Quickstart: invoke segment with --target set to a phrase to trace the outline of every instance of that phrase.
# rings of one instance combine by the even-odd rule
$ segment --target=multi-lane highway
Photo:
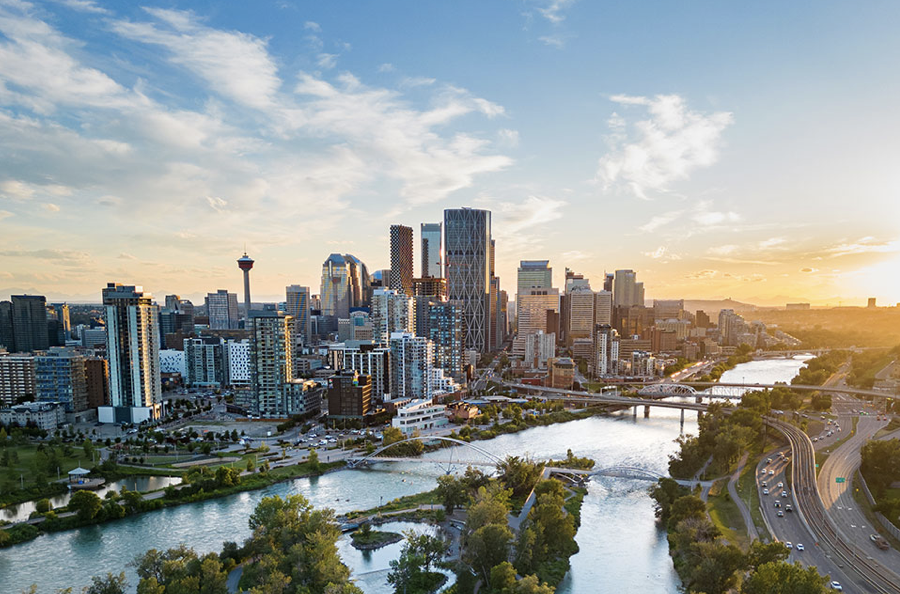
[[[822,501],[817,483],[814,452],[810,438],[797,427],[777,420],[770,420],[771,424],[784,434],[789,440],[792,460],[791,471],[794,501],[800,522],[809,527],[817,545],[831,562],[827,565],[823,564],[822,569],[836,565],[837,569],[828,572],[845,575],[843,585],[851,584],[853,589],[845,591],[900,594],[900,576],[887,566],[884,561],[873,556],[870,551],[857,546],[853,539],[846,539],[829,516]]]

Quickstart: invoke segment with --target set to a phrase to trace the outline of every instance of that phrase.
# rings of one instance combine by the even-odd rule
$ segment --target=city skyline
[[[353,253],[373,271],[389,267],[389,225],[400,224],[416,229],[414,261],[418,270],[420,224],[439,220],[444,209],[466,206],[491,210],[501,287],[511,292],[520,259],[549,259],[557,288],[567,266],[599,285],[603,272],[632,268],[646,284],[646,298],[731,298],[764,306],[804,300],[817,305],[864,305],[868,296],[890,306],[900,300],[900,202],[891,166],[900,152],[891,91],[900,81],[889,61],[899,45],[889,26],[899,9],[890,3],[777,7],[777,26],[768,7],[605,7],[586,2],[463,3],[448,7],[355,5],[355,12],[283,2],[221,8],[197,1],[144,8],[89,1],[39,4],[2,0],[0,4],[0,250],[0,299],[25,292],[46,295],[49,301],[96,301],[109,280],[143,286],[157,298],[175,292],[194,300],[222,288],[242,296],[242,278],[233,261],[245,250],[255,259],[252,283],[256,301],[281,301],[286,284],[318,287],[322,261],[331,253]],[[390,32],[413,22],[402,39]]]

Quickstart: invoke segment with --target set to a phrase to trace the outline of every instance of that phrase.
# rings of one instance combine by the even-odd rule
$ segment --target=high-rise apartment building
[[[684,315],[684,299],[674,300],[661,300],[653,299],[653,314],[655,320],[683,319]]]
[[[279,418],[288,416],[291,412],[286,405],[284,394],[284,384],[294,379],[293,367],[294,351],[292,338],[294,334],[294,318],[282,312],[265,310],[253,310],[252,317],[250,371],[254,405],[261,416]]]
[[[16,352],[12,316],[12,303],[9,301],[0,301],[0,347],[4,348],[9,352]]]
[[[19,295],[12,295],[11,299],[12,307],[12,322],[15,347],[16,352],[30,352],[38,350],[46,350],[49,346],[46,301],[43,296]]]
[[[426,296],[436,300],[446,300],[447,288],[446,279],[439,277],[424,277],[413,279],[413,294],[416,296]]]
[[[389,284],[389,288],[409,296],[413,295],[412,281],[414,276],[413,241],[413,228],[401,225],[390,225],[390,259],[391,263]]]
[[[574,339],[581,338],[591,338],[594,326],[595,306],[595,294],[590,287],[578,286],[566,293],[567,306],[569,319],[567,326],[567,343],[571,344]]]
[[[217,337],[207,337],[202,337],[184,339],[183,343],[185,364],[185,383],[192,386],[219,387],[227,383],[227,361],[225,356],[224,339]]]
[[[431,398],[433,394],[432,374],[433,362],[433,345],[430,340],[407,333],[398,332],[391,335],[390,345],[391,351],[391,400],[402,399],[414,399]]]
[[[381,345],[348,341],[347,343],[334,344],[329,347],[329,361],[334,371],[351,370],[371,378],[371,397],[381,400],[389,400],[391,391],[391,372],[390,349],[388,345]]]
[[[88,409],[88,396],[85,366],[85,357],[71,348],[52,347],[47,352],[35,357],[35,376],[37,391],[37,400],[47,402],[59,402],[64,405],[66,412],[73,413],[81,412]]]
[[[443,273],[442,262],[443,262],[442,251],[442,223],[421,223],[421,277],[442,277]]]
[[[632,270],[628,269],[626,270],[617,270],[615,273],[614,292],[613,290],[614,306],[619,307],[644,306],[644,290],[643,283],[636,280],[636,273]]]
[[[110,390],[110,406],[100,408],[100,422],[121,422],[138,423],[147,420],[160,418],[162,414],[162,393],[159,363],[159,350],[158,307],[152,303],[152,295],[143,292],[143,287],[109,283],[102,293],[105,309],[106,347],[109,364]]]
[[[209,293],[206,298],[206,304],[210,329],[219,330],[239,329],[240,325],[239,311],[237,297],[236,293],[230,293],[225,289],[220,289],[215,293]]]
[[[92,357],[85,360],[85,377],[88,408],[93,409],[103,406],[109,406],[109,366],[107,360],[97,357]]]
[[[380,344],[388,345],[390,339],[390,335],[395,332],[414,332],[416,323],[415,300],[406,294],[395,290],[377,289],[372,293],[370,318],[373,328],[373,339]]]
[[[60,334],[59,339],[61,344],[65,344],[65,341],[71,339],[71,325],[70,310],[68,304],[63,303],[61,304],[52,304],[59,327]]]
[[[466,333],[466,348],[480,352],[487,352],[491,347],[490,325],[491,231],[491,211],[467,208],[444,210],[444,253],[448,300],[458,304],[462,309]]]
[[[329,419],[340,420],[348,419],[361,421],[371,412],[371,397],[372,385],[370,377],[351,370],[343,370],[328,379],[328,413]]]
[[[0,351],[0,407],[10,407],[18,400],[32,401],[36,399],[37,395],[34,358],[29,355],[15,355]]]
[[[443,302],[430,302],[428,309],[427,338],[433,343],[434,355],[434,366],[444,370],[446,374],[458,382],[464,381],[465,377],[463,357],[465,346],[465,333],[462,309],[458,304]]]
[[[594,376],[618,375],[619,348],[619,340],[617,331],[609,325],[605,324],[598,324],[595,329],[594,340],[594,355],[592,369]]]

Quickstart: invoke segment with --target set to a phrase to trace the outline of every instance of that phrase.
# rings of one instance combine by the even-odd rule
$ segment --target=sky
[[[96,301],[107,281],[141,285],[159,298],[171,292],[197,300],[221,287],[241,293],[241,274],[234,262],[245,249],[257,262],[251,274],[254,300],[283,300],[285,284],[304,284],[318,292],[322,263],[331,252],[355,254],[373,271],[389,267],[388,231],[391,224],[418,225],[442,220],[443,209],[465,206],[491,209],[501,285],[512,293],[519,259],[550,259],[558,286],[567,266],[600,285],[604,271],[634,268],[649,298],[735,299],[767,306],[805,300],[818,305],[860,305],[871,296],[882,306],[900,301],[900,82],[897,2],[603,2],[590,0],[308,1],[297,0],[124,2],[0,0],[0,298],[11,292],[38,292],[53,300]]]

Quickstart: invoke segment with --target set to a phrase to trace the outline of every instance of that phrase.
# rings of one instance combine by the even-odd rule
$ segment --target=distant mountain
[[[718,312],[723,309],[732,309],[736,312],[741,312],[756,311],[762,309],[770,309],[751,304],[740,302],[729,298],[722,300],[702,300],[686,299],[684,302],[684,309],[689,312],[693,313],[698,310],[702,310],[712,317],[718,316]]]
[[[9,300],[11,295],[41,295],[45,297],[48,303],[59,303],[63,302],[72,303],[100,303],[102,299],[99,291],[90,294],[74,295],[50,292],[43,292],[33,288],[26,289],[13,287],[0,289],[0,300]]]

